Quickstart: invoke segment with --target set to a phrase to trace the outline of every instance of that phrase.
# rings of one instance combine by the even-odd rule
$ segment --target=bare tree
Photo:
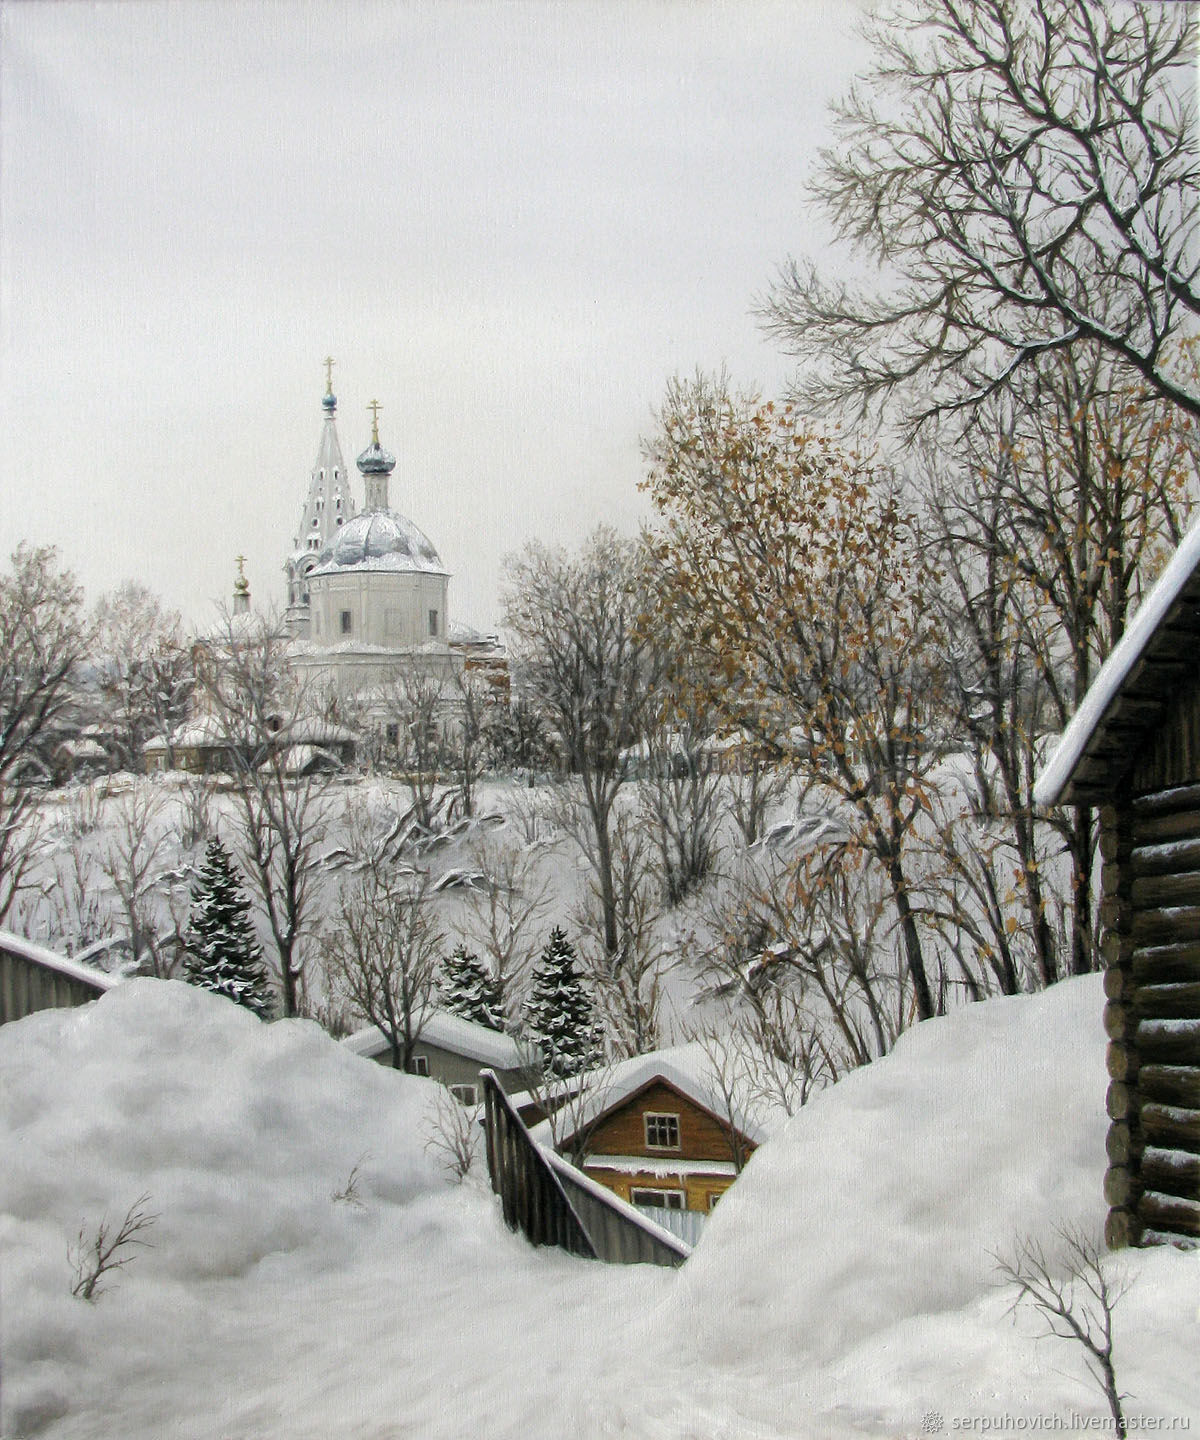
[[[1001,1280],[1018,1288],[1012,1309],[1027,1300],[1045,1322],[1044,1336],[1068,1341],[1082,1346],[1088,1371],[1105,1396],[1117,1435],[1124,1439],[1128,1432],[1113,1357],[1113,1311],[1132,1284],[1125,1274],[1109,1275],[1105,1269],[1102,1244],[1074,1226],[1059,1229],[1060,1254],[1049,1257],[1041,1243],[1031,1238],[1022,1240],[1011,1257],[995,1257]]]
[[[380,1031],[390,1048],[393,1068],[412,1073],[415,1048],[424,1026],[436,1006],[436,980],[444,937],[430,914],[428,877],[398,876],[384,864],[369,868],[341,896],[335,923],[326,930],[328,980],[334,997],[360,1014]]]
[[[391,683],[384,700],[385,710],[396,729],[396,754],[402,777],[410,793],[413,819],[427,832],[433,829],[437,819],[437,786],[450,754],[444,724],[446,703],[445,688],[440,677],[414,664],[401,670]]]
[[[495,704],[493,688],[479,671],[464,667],[455,671],[451,685],[451,694],[454,706],[454,723],[448,739],[450,755],[459,783],[461,813],[468,818],[474,814],[476,788],[484,763],[490,709]]]
[[[95,609],[96,659],[99,686],[107,724],[112,728],[125,768],[140,769],[142,747],[149,738],[158,737],[166,743],[168,769],[175,766],[170,736],[186,716],[194,679],[190,648],[186,643],[180,613],[164,609],[158,597],[142,584],[128,582],[100,600]]]
[[[488,879],[484,887],[467,891],[468,911],[466,926],[469,935],[489,959],[494,976],[510,1009],[513,992],[520,983],[541,939],[542,924],[551,902],[549,878],[539,874],[536,857],[488,834],[478,837],[470,847],[473,861]]]
[[[302,1012],[304,997],[305,939],[310,927],[314,877],[330,808],[329,775],[318,772],[296,774],[289,764],[289,751],[274,738],[307,712],[306,692],[289,670],[287,633],[275,616],[226,616],[221,631],[209,640],[200,665],[200,681],[206,701],[224,737],[226,760],[234,779],[235,815],[239,857],[275,953],[269,957],[277,973],[285,1018]]]
[[[639,738],[651,685],[652,650],[638,623],[647,610],[647,577],[640,547],[603,527],[595,532],[575,558],[535,543],[507,561],[506,620],[515,637],[515,653],[523,686],[549,719],[568,767],[577,776],[590,835],[585,852],[596,875],[604,948],[614,954],[619,944],[612,838],[613,811],[623,777],[623,752]]]
[[[90,642],[82,611],[82,593],[71,573],[62,569],[53,547],[33,548],[23,544],[12,553],[9,571],[0,575],[0,923],[25,884],[40,838],[35,812],[35,793],[27,782],[29,768],[35,765],[74,701],[73,675]]]
[[[950,466],[944,449],[926,459],[923,476],[930,534],[945,580],[945,628],[950,648],[947,694],[953,731],[964,738],[973,760],[977,812],[973,820],[952,802],[938,819],[943,858],[938,906],[946,943],[968,928],[1005,992],[1092,968],[1096,960],[1092,895],[1094,843],[1090,813],[1081,807],[1042,819],[1031,801],[1041,736],[1063,728],[1105,656],[1122,635],[1129,611],[1186,527],[1197,495],[1196,423],[1121,374],[1096,350],[1080,346],[1031,370],[1004,401],[984,406],[977,425],[965,430]],[[1059,938],[1044,877],[1060,849],[1066,852],[1072,905],[1066,945]]]
[[[766,817],[771,806],[782,798],[786,791],[790,777],[788,769],[768,754],[764,747],[750,736],[743,734],[725,748],[726,760],[723,789],[724,805],[748,848],[762,838]]]
[[[671,961],[656,928],[662,913],[662,884],[654,863],[653,840],[638,816],[626,807],[613,813],[609,852],[617,945],[611,949],[607,939],[604,897],[595,871],[576,919],[579,930],[581,961],[616,1054],[633,1056],[657,1049],[661,1041],[665,977]],[[593,837],[585,823],[575,828],[585,855]]]
[[[160,824],[163,810],[162,796],[148,784],[142,784],[117,800],[114,819],[99,856],[99,866],[114,889],[128,936],[133,965],[165,979],[176,970],[181,955],[165,944],[159,928],[160,896],[171,848],[169,832]]]
[[[816,361],[821,371],[805,389],[810,398],[852,400],[862,409],[903,391],[912,422],[974,404],[1002,388],[1023,366],[1082,341],[1094,342],[1141,374],[1151,389],[1197,416],[1200,393],[1179,367],[1171,346],[1200,315],[1195,194],[1198,181],[1194,104],[1195,19],[1191,5],[1097,5],[1088,0],[923,0],[892,7],[868,27],[877,58],[874,68],[835,110],[839,132],[814,189],[837,231],[884,280],[881,289],[861,290],[822,280],[814,268],[787,263],[765,308],[770,327],[796,355]]]

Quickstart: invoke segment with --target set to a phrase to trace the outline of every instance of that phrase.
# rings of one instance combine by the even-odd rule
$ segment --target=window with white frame
[[[679,1114],[670,1113],[644,1112],[645,1141],[647,1148],[663,1150],[676,1150],[680,1149]]]
[[[684,1194],[683,1190],[652,1187],[630,1187],[631,1203],[637,1206],[655,1207],[681,1211],[685,1208],[684,1201]]]
[[[448,1087],[451,1094],[457,1101],[465,1106],[475,1106],[478,1102],[478,1088],[473,1084],[453,1084]]]
[[[412,1066],[411,1073],[418,1076],[429,1077],[429,1057],[425,1055],[414,1055],[412,1058]]]

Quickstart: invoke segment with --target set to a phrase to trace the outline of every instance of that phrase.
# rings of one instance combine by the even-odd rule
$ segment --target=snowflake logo
[[[922,1430],[928,1434],[938,1434],[944,1429],[945,1423],[943,1415],[935,1410],[930,1410],[922,1417]]]

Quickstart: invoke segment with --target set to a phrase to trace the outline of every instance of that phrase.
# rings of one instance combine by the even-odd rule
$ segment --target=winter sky
[[[531,537],[573,545],[602,519],[632,531],[644,509],[640,444],[670,375],[726,366],[737,381],[779,389],[788,365],[761,333],[752,308],[787,255],[822,257],[828,243],[803,195],[819,146],[831,139],[827,107],[865,64],[856,0],[642,0],[300,4],[221,0],[59,4],[0,0],[0,552],[22,540],[56,544],[93,599],[128,577],[142,580],[198,623],[230,592],[236,554],[244,553],[256,603],[283,600],[283,569],[319,439],[325,354],[333,354],[341,446],[349,462],[369,441],[368,400],[379,399],[381,439],[398,457],[391,502],[429,533],[452,572],[451,618],[494,627],[502,557]]]

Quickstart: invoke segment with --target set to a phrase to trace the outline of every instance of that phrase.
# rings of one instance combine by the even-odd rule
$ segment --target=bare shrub
[[[426,1153],[431,1154],[448,1173],[455,1184],[461,1184],[471,1172],[480,1155],[480,1119],[482,1106],[462,1103],[446,1089],[440,1087],[435,1098],[433,1110],[427,1113],[423,1125]]]
[[[133,1252],[138,1248],[151,1248],[150,1242],[141,1237],[158,1221],[158,1215],[148,1210],[150,1195],[144,1192],[129,1207],[123,1219],[114,1230],[106,1215],[92,1232],[85,1221],[81,1226],[77,1239],[68,1249],[68,1260],[72,1267],[74,1281],[71,1294],[90,1303],[98,1296],[104,1277],[128,1265],[136,1257]]]
[[[1040,1242],[1028,1236],[1018,1241],[1012,1256],[994,1256],[1002,1282],[1018,1287],[1010,1311],[1014,1311],[1024,1300],[1031,1303],[1045,1323],[1042,1338],[1054,1337],[1081,1345],[1087,1370],[1106,1398],[1118,1437],[1128,1435],[1114,1366],[1112,1317],[1116,1305],[1130,1289],[1131,1281],[1124,1272],[1105,1273],[1103,1243],[1075,1226],[1063,1225],[1055,1231],[1060,1242],[1058,1254],[1048,1255]]]

